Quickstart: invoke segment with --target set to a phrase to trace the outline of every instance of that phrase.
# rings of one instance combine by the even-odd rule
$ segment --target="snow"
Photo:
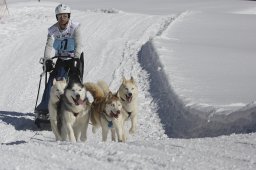
[[[109,83],[112,91],[117,91],[123,75],[127,77],[134,76],[138,83],[139,89],[139,106],[138,131],[133,135],[129,135],[127,143],[101,142],[100,130],[96,135],[92,134],[90,125],[88,131],[88,141],[83,143],[55,142],[52,131],[38,131],[34,124],[33,110],[35,103],[40,73],[42,69],[38,61],[43,55],[48,27],[55,22],[54,11],[57,2],[37,1],[7,0],[10,15],[0,19],[0,73],[0,86],[2,90],[0,94],[0,164],[1,169],[135,169],[256,169],[256,163],[256,116],[256,102],[255,83],[256,71],[254,66],[256,49],[254,48],[256,3],[252,1],[228,0],[223,1],[197,0],[142,0],[138,1],[110,0],[106,1],[98,0],[62,0],[73,8],[72,18],[83,25],[83,39],[85,55],[85,64],[84,81],[95,81],[102,79]]]

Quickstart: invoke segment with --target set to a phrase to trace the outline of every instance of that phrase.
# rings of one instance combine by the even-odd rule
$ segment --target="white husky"
[[[120,99],[118,95],[119,94],[114,94],[110,91],[108,86],[105,81],[99,81],[97,84],[89,82],[85,84],[86,89],[91,93],[94,99],[94,100],[91,107],[91,121],[93,126],[93,130],[94,134],[96,132],[96,128],[100,126],[102,127],[102,141],[106,141],[107,139],[108,133],[110,129],[111,131],[112,137],[112,141],[115,141],[115,139],[117,133],[118,141],[121,142],[125,142],[125,136],[123,128],[123,120],[121,112],[122,106]]]
[[[61,137],[58,131],[57,126],[57,109],[60,99],[60,97],[63,93],[64,95],[64,90],[67,84],[65,79],[60,80],[56,80],[55,77],[53,81],[53,86],[51,87],[49,103],[48,105],[49,115],[50,120],[51,128],[55,136],[56,140],[61,140]]]
[[[64,94],[61,98],[60,109],[58,109],[58,115],[60,116],[58,122],[58,129],[60,132],[62,140],[68,140],[72,142],[86,141],[87,137],[87,130],[89,122],[89,116],[90,104],[88,101],[86,94],[86,90],[83,85],[80,81],[70,81],[67,86],[65,90]]]
[[[122,114],[124,115],[124,119],[127,120],[130,118],[131,120],[131,127],[129,131],[129,133],[134,134],[137,128],[137,119],[138,105],[137,107],[138,90],[137,85],[133,77],[132,76],[130,80],[126,80],[124,76],[123,79],[123,81],[120,87],[119,88],[118,93],[121,99],[121,101],[123,108]]]

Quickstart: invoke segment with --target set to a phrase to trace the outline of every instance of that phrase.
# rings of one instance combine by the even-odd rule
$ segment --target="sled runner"
[[[48,72],[47,72],[44,60],[44,58],[41,58],[39,62],[39,63],[43,65],[43,73],[40,74],[40,78],[38,87],[38,91],[37,95],[36,102],[34,110],[35,118],[35,123],[38,128],[41,129],[46,125],[50,124],[48,109],[46,110],[39,110],[37,109],[38,105],[38,101],[40,90],[42,78],[44,77],[45,81],[45,88],[46,88],[48,80],[49,80],[50,76],[55,76],[53,77],[57,76],[55,75],[58,68],[56,68],[56,64],[57,65],[59,66],[61,62],[65,63],[65,60],[62,61],[62,60],[55,64],[52,63],[52,67],[53,67],[49,77],[48,79],[47,76]],[[72,57],[65,57],[70,61],[74,61],[70,63],[76,63],[73,67],[78,71],[71,71],[69,70],[66,75],[65,78],[68,82],[70,75],[74,74],[78,74],[82,83],[84,68],[84,57],[82,52],[79,59],[75,59]],[[56,59],[58,59],[58,56],[54,56],[56,57],[52,57],[51,60]],[[51,75],[52,74],[54,75]]]

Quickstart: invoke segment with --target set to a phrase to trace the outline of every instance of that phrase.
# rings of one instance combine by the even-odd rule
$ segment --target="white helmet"
[[[70,14],[71,12],[70,7],[64,4],[59,4],[55,9],[55,13],[56,15],[64,13],[66,13]]]

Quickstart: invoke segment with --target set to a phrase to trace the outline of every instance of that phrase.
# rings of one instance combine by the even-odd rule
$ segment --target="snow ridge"
[[[190,105],[185,103],[175,92],[172,86],[169,82],[163,66],[159,57],[160,57],[154,44],[154,38],[145,44],[141,49],[138,55],[139,61],[143,69],[144,69],[149,73],[150,85],[150,93],[158,107],[158,113],[166,133],[170,137],[186,138],[203,137],[210,137],[222,135],[227,135],[233,133],[247,133],[256,131],[256,106],[254,102],[243,107],[237,110],[223,110],[219,108],[218,109],[211,106],[206,106],[198,104],[194,104]],[[191,12],[187,11],[174,18],[172,18],[170,23],[167,24],[164,29],[159,32],[157,39],[164,38],[164,30],[169,29],[177,20],[181,20]]]

